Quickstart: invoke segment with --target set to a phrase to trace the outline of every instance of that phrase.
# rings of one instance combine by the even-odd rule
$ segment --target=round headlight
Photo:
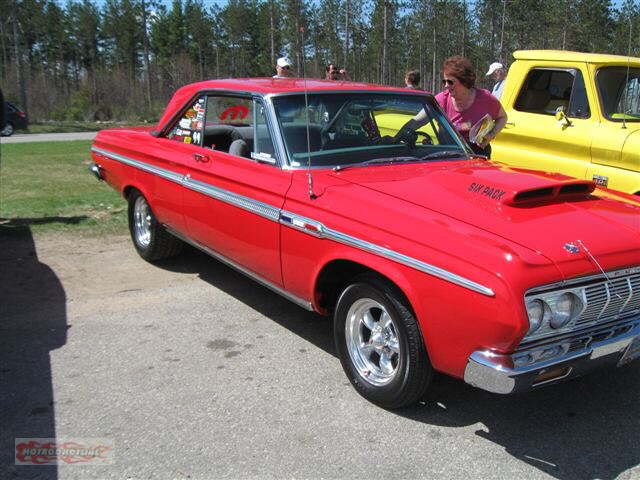
[[[552,313],[552,317],[550,320],[550,324],[552,328],[557,329],[564,327],[571,321],[575,313],[581,309],[581,301],[574,293],[566,292],[559,296],[556,300]]]
[[[536,300],[531,301],[526,304],[526,308],[529,320],[530,326],[528,334],[530,334],[534,332],[540,328],[544,316],[545,306],[543,302],[538,299],[534,299]]]

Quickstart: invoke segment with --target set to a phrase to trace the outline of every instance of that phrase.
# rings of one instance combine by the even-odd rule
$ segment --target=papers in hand
[[[484,140],[486,135],[494,128],[495,122],[489,114],[485,114],[476,124],[474,124],[471,128],[469,132],[469,138],[470,142],[480,145]]]

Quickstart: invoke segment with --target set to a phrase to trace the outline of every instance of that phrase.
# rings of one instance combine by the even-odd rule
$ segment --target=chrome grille
[[[640,308],[640,274],[636,274],[628,276],[598,283],[585,287],[584,292],[585,308],[576,321],[576,325],[587,323],[636,310]]]
[[[624,312],[640,309],[640,274],[629,278],[629,282],[632,293],[631,297],[623,309]]]

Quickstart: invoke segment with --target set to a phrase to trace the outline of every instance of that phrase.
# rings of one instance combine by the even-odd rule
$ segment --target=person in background
[[[458,133],[468,142],[474,153],[490,158],[491,150],[489,143],[500,132],[507,122],[507,116],[501,104],[488,90],[480,89],[475,87],[476,76],[472,63],[466,58],[459,55],[446,59],[443,65],[443,75],[442,82],[444,89],[434,97]],[[494,122],[492,129],[485,136],[480,145],[470,142],[469,135],[471,128],[488,114]],[[404,125],[393,139],[397,141],[413,130],[415,130],[429,121],[424,108]]]
[[[291,67],[291,63],[287,57],[281,57],[277,59],[276,66],[277,74],[272,77],[274,78],[289,78],[292,74]]]
[[[417,70],[412,70],[407,72],[404,79],[406,87],[404,88],[413,89],[420,89],[420,72]]]
[[[341,80],[352,81],[346,69],[341,69],[336,66],[332,63],[329,63],[326,67],[326,71],[325,80],[332,80],[337,81]]]
[[[492,77],[496,82],[492,90],[492,94],[498,99],[500,99],[504,86],[505,82],[506,72],[504,66],[498,62],[493,62],[489,67],[489,69],[486,74],[487,77]]]

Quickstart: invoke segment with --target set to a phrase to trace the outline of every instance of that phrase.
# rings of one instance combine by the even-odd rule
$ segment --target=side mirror
[[[562,123],[562,127],[567,127],[571,125],[571,122],[566,115],[564,110],[564,106],[558,106],[555,112],[555,117],[558,122]]]

